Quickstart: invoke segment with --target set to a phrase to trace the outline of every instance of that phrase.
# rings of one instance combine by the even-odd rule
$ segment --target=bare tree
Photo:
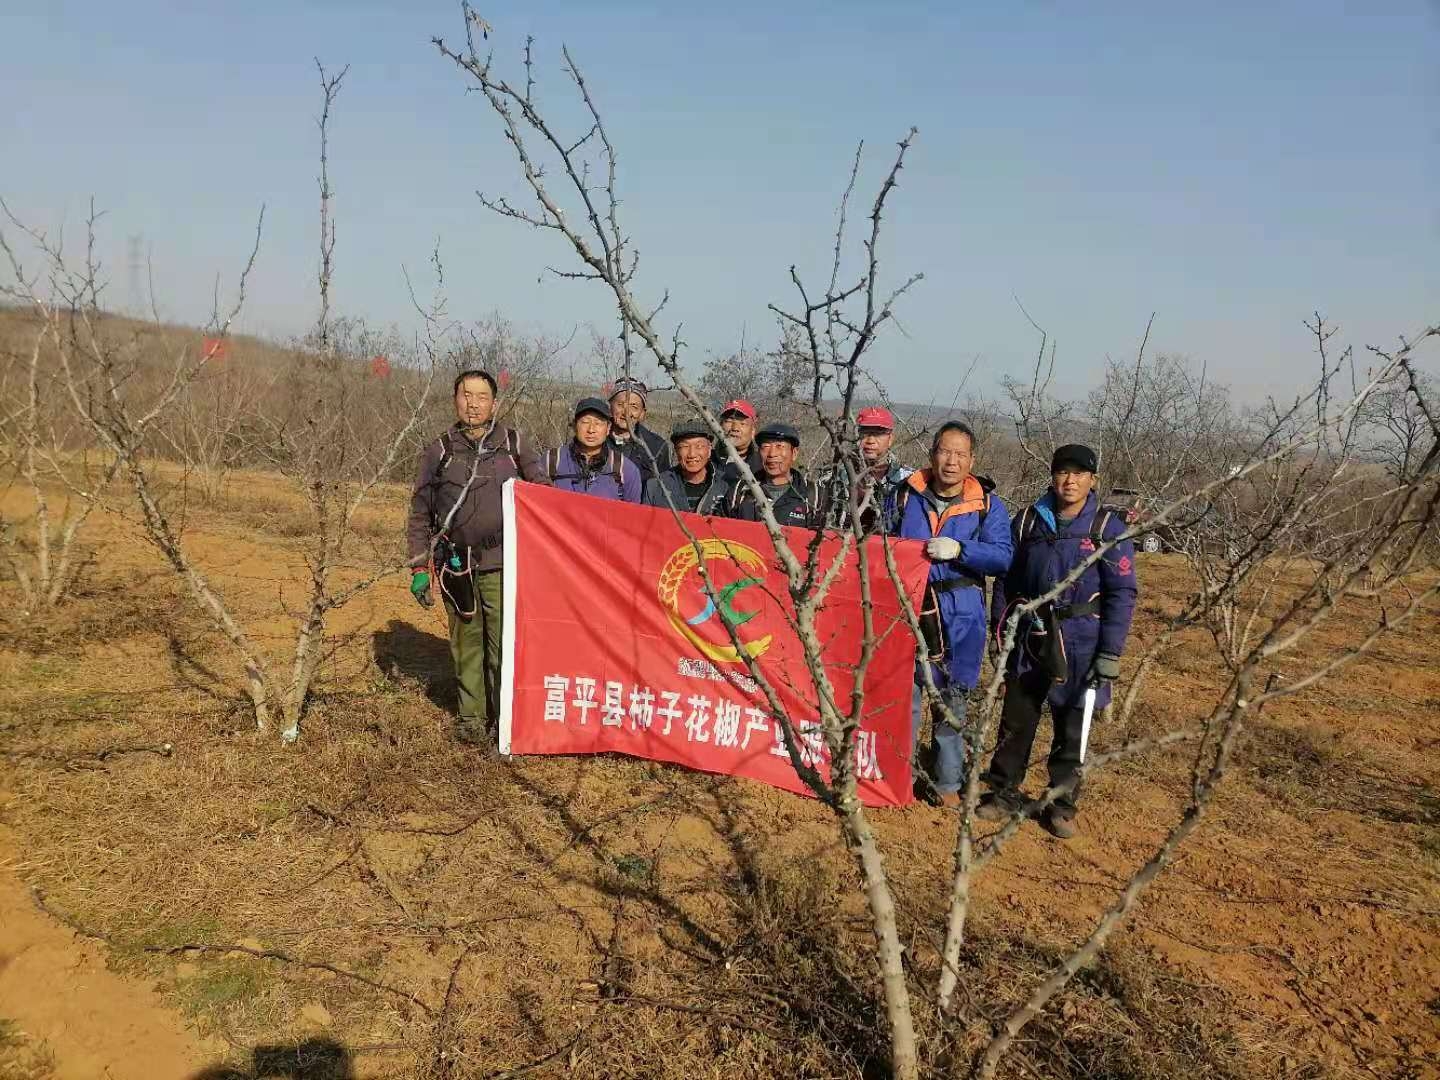
[[[77,423],[65,397],[44,319],[15,318],[13,324],[20,347],[5,350],[0,376],[0,470],[6,487],[17,484],[25,489],[34,511],[29,523],[9,520],[0,510],[0,553],[20,589],[22,617],[43,616],[65,601],[86,561],[79,533],[115,477],[116,459],[102,460],[91,437]],[[0,248],[8,257],[18,285],[0,287],[0,296],[23,297],[34,285],[0,229]]]
[[[1316,508],[1316,493],[1353,463],[1355,415],[1378,385],[1408,367],[1415,346],[1438,331],[1429,330],[1381,363],[1383,371],[1343,400],[1331,393],[1338,367],[1323,365],[1319,384],[1236,447],[1231,467],[1211,459],[1231,418],[1223,395],[1169,356],[1148,362],[1143,344],[1133,367],[1113,366],[1107,385],[1090,403],[1089,421],[1107,435],[1106,454],[1132,473],[1155,476],[1155,494],[1169,494],[1145,527],[1177,521],[1221,500],[1254,507],[1243,542],[1200,551],[1212,564],[1184,618],[1212,628],[1229,680],[1214,702],[1169,730],[1092,755],[1080,775],[1138,754],[1188,741],[1198,747],[1190,801],[1163,842],[1118,892],[1114,905],[1044,983],[994,1027],[975,1059],[975,1074],[991,1077],[1023,1028],[1097,952],[1204,815],[1244,728],[1259,706],[1341,668],[1434,598],[1434,585],[1409,587],[1424,541],[1436,529],[1436,501],[1416,485],[1396,485],[1379,497],[1367,528],[1352,528],[1295,589],[1302,537]],[[567,49],[562,64],[586,110],[586,129],[573,138],[552,125],[537,103],[530,43],[526,45],[523,82],[507,82],[477,50],[478,17],[465,5],[466,45],[457,51],[436,38],[436,48],[475,82],[501,124],[535,203],[529,207],[481,196],[490,210],[561,239],[584,267],[561,276],[599,282],[612,294],[630,341],[644,347],[693,412],[720,436],[716,417],[681,369],[679,331],[663,337],[655,322],[666,302],[646,308],[632,291],[639,261],[618,219],[614,150],[587,83]],[[920,1061],[894,903],[880,850],[854,786],[854,734],[865,708],[864,675],[877,637],[867,600],[861,607],[865,643],[850,699],[838,701],[815,635],[815,616],[838,569],[838,560],[822,556],[820,535],[803,551],[787,542],[754,478],[723,440],[718,442],[756,499],[789,583],[792,617],[818,703],[829,768],[826,776],[796,753],[795,725],[757,664],[749,667],[786,735],[797,774],[834,813],[860,870],[876,943],[894,1075],[917,1077]],[[887,296],[878,287],[878,237],[888,194],[892,193],[911,142],[907,136],[871,207],[861,272],[842,279],[842,252],[859,157],[841,203],[830,280],[816,292],[791,271],[799,301],[795,308],[773,307],[808,378],[808,401],[847,485],[851,532],[839,539],[842,557],[864,532],[860,519],[871,492],[856,464],[853,401],[865,377],[862,359],[912,278]],[[1061,795],[1054,790],[985,839],[973,834],[981,749],[994,735],[1005,658],[1015,648],[1021,617],[1054,600],[1079,577],[1083,566],[1045,595],[1023,602],[1005,626],[999,663],[965,729],[971,752],[935,996],[942,1012],[960,1021],[955,994],[974,878],[998,857],[1024,820]],[[1008,383],[1017,440],[1025,459],[1017,486],[1048,475],[1048,453],[1080,411],[1050,396],[1057,346],[1036,323],[1040,344],[1031,383]],[[1404,598],[1368,635],[1321,663],[1311,677],[1284,685],[1262,685],[1272,658],[1294,649],[1347,598]],[[1325,476],[1302,467],[1325,446],[1335,446]],[[900,590],[920,655],[926,656],[915,613]],[[1381,555],[1390,569],[1379,581],[1368,570]],[[892,574],[896,566],[888,541],[880,545]],[[1102,544],[1088,562],[1105,558],[1113,544]],[[870,546],[859,544],[862,581]],[[1262,619],[1283,594],[1282,613]]]
[[[1435,400],[1435,381],[1423,372],[1400,371],[1385,383],[1368,402],[1363,414],[1365,430],[1362,436],[1367,453],[1381,465],[1392,480],[1404,483],[1414,480],[1433,446],[1435,434],[1422,403]]]
[[[992,1077],[1019,1032],[1100,949],[1199,822],[1226,773],[1237,739],[1270,700],[1302,691],[1343,668],[1430,606],[1438,592],[1431,566],[1422,561],[1434,543],[1440,500],[1433,483],[1399,484],[1371,495],[1376,511],[1365,524],[1317,547],[1314,519],[1344,511],[1348,493],[1341,484],[1354,464],[1355,432],[1367,400],[1385,381],[1410,370],[1416,346],[1440,332],[1430,327],[1392,353],[1375,353],[1382,363],[1346,397],[1331,392],[1350,356],[1331,363],[1323,348],[1328,334],[1317,316],[1322,371],[1317,384],[1286,408],[1275,408],[1242,463],[1220,477],[1172,500],[1156,516],[1164,522],[1249,486],[1248,498],[1234,497],[1234,504],[1248,506],[1251,519],[1243,541],[1217,545],[1198,541],[1190,553],[1201,587],[1166,633],[1196,621],[1209,629],[1229,678],[1214,701],[1168,731],[1093,756],[1081,769],[1081,776],[1134,753],[1189,740],[1196,743],[1189,802],[1156,851],[1133,874],[1089,936],[997,1028],[977,1060],[977,1076]],[[1345,645],[1310,661],[1306,675],[1283,679],[1274,668],[1277,657],[1295,653],[1320,626],[1336,618],[1343,604],[1357,600],[1377,601],[1377,622]],[[1039,812],[1062,793],[1052,788],[987,840],[977,859],[962,858],[960,876],[977,871],[997,855],[1024,817]],[[1022,606],[1006,625],[1006,650],[1013,648],[1020,613],[1059,595],[1079,574],[1079,568],[1047,596]],[[1001,676],[998,672],[990,684],[981,717],[982,739],[993,724]],[[1434,453],[1422,471],[1433,476]],[[1090,561],[1105,557],[1103,544]],[[1143,661],[1137,680],[1149,670]]]
[[[1164,840],[1118,892],[1111,909],[1040,986],[1001,1020],[979,1046],[975,1074],[992,1077],[1021,1030],[1099,950],[1202,817],[1225,773],[1236,742],[1258,709],[1281,694],[1297,692],[1348,664],[1431,602],[1437,587],[1413,576],[1437,524],[1434,485],[1396,485],[1376,495],[1367,526],[1344,532],[1319,561],[1302,547],[1325,480],[1344,475],[1354,462],[1356,416],[1378,385],[1408,369],[1416,345],[1440,332],[1430,328],[1397,352],[1380,356],[1379,369],[1344,398],[1332,393],[1340,367],[1323,359],[1320,381],[1233,448],[1234,464],[1208,460],[1231,419],[1224,396],[1170,357],[1147,363],[1143,344],[1133,367],[1113,367],[1107,387],[1090,402],[1090,422],[1109,435],[1105,453],[1134,473],[1157,476],[1156,493],[1167,495],[1144,527],[1168,524],[1227,499],[1250,514],[1242,542],[1197,550],[1211,566],[1184,618],[1211,629],[1229,679],[1213,701],[1163,732],[1091,755],[1081,775],[1135,755],[1182,743],[1196,744],[1190,800]],[[856,615],[864,624],[862,654],[848,699],[838,701],[815,632],[815,620],[841,562],[864,531],[860,519],[872,492],[856,461],[853,404],[866,375],[861,361],[913,278],[886,295],[878,287],[881,221],[914,135],[905,139],[869,210],[862,271],[842,281],[842,254],[859,156],[841,201],[830,280],[814,291],[792,270],[798,305],[771,309],[787,328],[793,355],[803,360],[813,421],[827,433],[834,467],[845,479],[851,528],[827,549],[819,533],[803,550],[786,541],[755,478],[727,445],[702,390],[690,385],[681,368],[679,331],[663,335],[655,322],[666,303],[646,307],[632,291],[640,261],[618,219],[614,150],[595,100],[572,54],[562,50],[563,66],[585,108],[584,130],[568,136],[543,115],[536,99],[531,44],[526,44],[523,82],[508,82],[477,49],[478,18],[467,5],[465,46],[435,45],[484,94],[518,160],[533,206],[481,195],[492,211],[562,240],[583,267],[560,276],[600,283],[613,296],[629,343],[646,350],[694,414],[704,420],[756,500],[789,583],[789,609],[819,709],[829,770],[823,775],[796,752],[795,724],[757,664],[749,667],[785,734],[797,774],[833,812],[860,871],[874,935],[895,1076],[918,1076],[920,1060],[892,890],[868,816],[855,795],[854,734],[865,711],[895,704],[867,701],[863,681],[876,637],[868,595]],[[1079,578],[1083,565],[1047,593],[1018,605],[1003,630],[1001,654],[980,706],[965,722],[969,759],[944,938],[939,951],[935,1000],[952,1024],[979,1024],[959,1011],[955,994],[975,876],[997,859],[1023,823],[1063,793],[1053,789],[986,838],[973,834],[981,750],[994,739],[1005,659],[1016,646],[1021,618],[1053,601]],[[1040,341],[1033,378],[1008,384],[1015,435],[1027,464],[1017,471],[1017,486],[1048,476],[1048,453],[1080,411],[1050,395],[1057,348],[1036,323]],[[1293,651],[1347,601],[1384,598],[1385,606],[1372,632],[1317,662],[1310,676],[1281,685],[1269,678],[1274,658]],[[1142,530],[1137,523],[1089,557],[1087,567]],[[927,655],[916,615],[900,590],[919,656]],[[864,583],[871,544],[854,547]],[[895,575],[892,547],[882,540],[878,549]],[[1207,439],[1181,427],[1199,420]],[[1378,580],[1371,571],[1378,559],[1388,568]],[[1324,454],[1325,472],[1306,468]],[[1433,476],[1433,451],[1421,472]]]
[[[864,706],[864,676],[876,644],[868,593],[861,607],[867,630],[850,700],[839,700],[826,669],[816,622],[829,590],[854,543],[844,538],[837,552],[822,561],[818,536],[807,550],[796,550],[785,537],[755,476],[727,444],[715,413],[682,373],[678,330],[665,340],[655,324],[668,299],[644,308],[631,290],[640,262],[619,222],[615,177],[615,153],[599,111],[577,64],[566,50],[563,66],[585,106],[590,131],[578,139],[563,136],[540,112],[534,97],[534,68],[527,42],[524,83],[515,85],[498,76],[476,47],[477,16],[465,5],[466,45],[458,52],[435,38],[436,48],[474,81],[502,124],[535,201],[534,209],[519,208],[506,199],[481,197],[486,206],[505,217],[560,236],[575,253],[585,269],[561,276],[603,283],[616,301],[627,349],[631,340],[642,346],[694,413],[709,426],[761,509],[761,514],[788,579],[793,626],[804,650],[809,680],[813,683],[829,765],[828,777],[803,757],[798,726],[763,670],[752,662],[749,667],[784,734],[793,767],[819,799],[834,811],[862,874],[877,943],[896,1075],[917,1076],[918,1058],[895,909],[876,839],[856,792],[854,744]],[[808,397],[817,408],[828,389],[840,387],[849,423],[823,416],[837,447],[856,444],[850,405],[859,386],[859,364],[908,282],[887,297],[880,293],[878,270],[881,221],[914,134],[905,139],[870,208],[865,267],[858,280],[842,287],[838,282],[846,213],[860,163],[858,152],[836,234],[834,271],[824,294],[812,298],[797,275],[792,274],[802,307],[776,315],[798,329],[810,365]],[[551,166],[558,170],[560,188],[550,188]],[[573,199],[574,213],[562,207],[561,196]],[[592,151],[599,157],[593,168],[584,155]],[[862,562],[861,579],[868,590],[868,576]]]
[[[813,367],[804,336],[798,325],[782,319],[780,323],[780,340],[772,349],[763,349],[743,342],[734,352],[711,355],[705,362],[697,389],[711,402],[718,403],[737,398],[749,399],[769,417],[795,419],[805,414]]]
[[[259,730],[270,729],[278,716],[282,740],[295,741],[314,678],[333,645],[325,640],[329,615],[404,566],[399,553],[364,547],[354,527],[357,514],[378,485],[413,451],[416,433],[428,407],[444,331],[443,297],[430,310],[431,333],[418,353],[378,372],[368,363],[377,339],[360,324],[331,316],[331,290],[336,236],[327,163],[328,122],[344,73],[331,77],[322,66],[321,165],[321,308],[314,335],[292,354],[279,380],[284,395],[263,399],[268,409],[255,418],[255,455],[286,479],[308,509],[309,523],[303,537],[308,580],[303,604],[288,612],[295,623],[294,645],[282,676],[193,551],[185,536],[183,509],[166,497],[170,486],[153,450],[158,422],[202,382],[211,355],[191,342],[172,344],[165,377],[156,379],[155,342],[109,332],[97,307],[99,268],[93,258],[93,235],[85,265],[73,270],[60,247],[38,231],[24,231],[43,258],[48,288],[25,276],[12,253],[21,298],[28,303],[55,354],[73,409],[110,455],[132,490],[144,535],[179,576],[191,598],[226,639],[242,663],[246,690]],[[261,236],[263,214],[230,310],[211,317],[209,340],[223,340],[241,309]],[[194,469],[194,442],[172,437],[159,441],[178,456],[185,476]],[[229,411],[220,412],[221,432],[197,431],[202,450],[216,437],[223,447]]]

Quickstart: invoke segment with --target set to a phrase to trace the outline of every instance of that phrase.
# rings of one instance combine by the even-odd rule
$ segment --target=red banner
[[[787,613],[793,614],[786,578],[764,525],[684,514],[701,553],[668,511],[513,481],[505,486],[505,646],[501,697],[500,750],[509,754],[568,754],[616,752],[711,772],[752,778],[790,791],[810,793],[792,766],[782,729],[721,620],[728,620],[778,696],[798,734],[802,759],[828,776],[828,752],[819,725],[818,696]],[[911,802],[911,701],[915,645],[877,538],[872,540],[868,562],[876,648],[866,674],[862,722],[854,740],[860,797],[867,805],[898,806]],[[817,626],[836,700],[848,711],[863,635],[859,560],[853,550],[829,590]],[[911,602],[918,604],[928,568],[919,542],[898,541],[891,545]],[[839,539],[831,536],[821,544],[820,567],[828,567],[840,550]],[[787,528],[790,543],[802,558],[813,533]],[[713,590],[708,592],[699,568],[702,558]]]

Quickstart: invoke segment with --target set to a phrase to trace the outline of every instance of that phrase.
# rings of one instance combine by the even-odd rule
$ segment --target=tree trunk
[[[859,863],[864,879],[864,888],[877,944],[891,1044],[893,1076],[898,1080],[918,1080],[918,1053],[893,899],[883,865],[883,859],[863,808],[854,792],[852,781],[850,791],[841,797],[841,814],[847,840]]]

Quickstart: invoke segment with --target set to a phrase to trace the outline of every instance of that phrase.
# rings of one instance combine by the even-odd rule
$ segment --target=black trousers
[[[1042,674],[1028,672],[1024,675],[1007,679],[997,746],[983,780],[1003,798],[1017,798],[1027,770],[1043,706],[1054,684]],[[1083,707],[1052,708],[1053,739],[1048,761],[1049,786],[1053,787],[1071,780],[1079,770],[1083,716]],[[1056,799],[1053,805],[1073,812],[1080,792],[1078,786]]]

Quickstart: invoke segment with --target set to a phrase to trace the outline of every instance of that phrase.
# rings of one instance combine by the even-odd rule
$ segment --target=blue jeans
[[[965,756],[964,734],[944,719],[942,713],[933,716],[931,752],[923,765],[931,775],[936,791],[943,795],[958,792],[961,787]],[[967,692],[964,688],[952,686],[941,689],[942,697],[958,721],[964,723],[968,700]],[[924,717],[922,702],[924,691],[921,685],[915,685],[912,699],[912,738],[917,747]]]

